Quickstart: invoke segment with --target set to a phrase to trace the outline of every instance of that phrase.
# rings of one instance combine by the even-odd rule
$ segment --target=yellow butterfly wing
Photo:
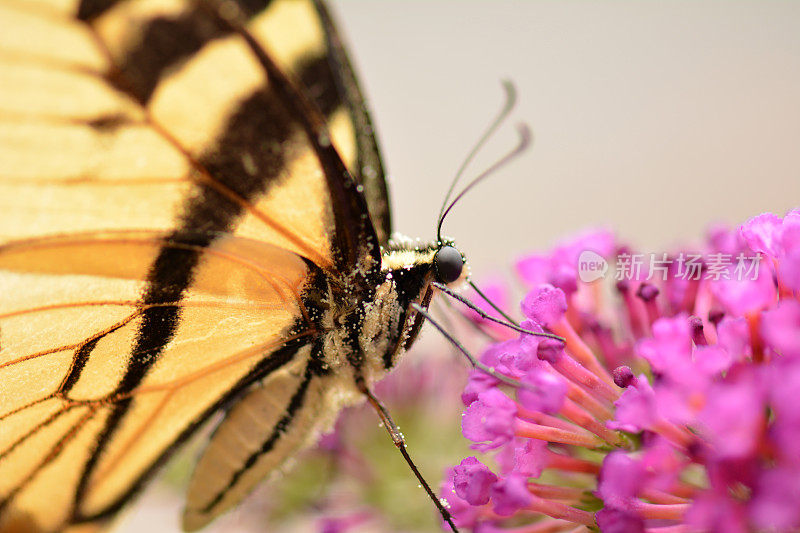
[[[251,381],[286,363],[306,337],[301,330],[295,340],[284,333],[297,322],[298,302],[293,294],[305,281],[306,267],[301,259],[277,247],[231,238],[205,250],[193,272],[192,286],[178,295],[154,295],[151,283],[137,279],[136,268],[146,271],[165,250],[177,256],[194,254],[193,245],[171,238],[158,239],[149,234],[92,235],[85,239],[58,238],[52,244],[29,241],[0,249],[4,295],[26,295],[24,306],[4,303],[0,320],[3,342],[0,374],[3,384],[0,474],[7,515],[16,520],[35,520],[39,529],[52,530],[68,522],[108,514],[173,443],[181,438],[231,394]],[[49,266],[54,258],[60,263],[56,273],[36,272],[39,265]],[[262,271],[262,264],[270,267],[281,275]],[[160,285],[167,292],[178,285]],[[106,276],[96,276],[105,266]]]
[[[0,5],[0,163],[0,530],[51,531],[112,516],[171,450],[221,406],[275,371],[275,380],[303,374],[313,333],[305,325],[302,288],[324,270],[341,272],[371,264],[390,229],[382,168],[363,102],[338,39],[322,6],[303,0],[192,2],[184,0],[89,1],[1,0]],[[363,187],[376,230],[372,229],[363,197],[350,178]],[[274,459],[277,463],[299,444],[285,445]],[[304,385],[319,393],[317,382]]]

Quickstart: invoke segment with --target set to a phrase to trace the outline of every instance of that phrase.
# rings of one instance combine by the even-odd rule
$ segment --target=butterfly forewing
[[[275,95],[263,71],[240,38],[209,16],[202,3],[185,1],[88,2],[65,9],[62,2],[1,1],[0,69],[6,82],[0,85],[0,130],[3,186],[2,205],[17,216],[4,217],[0,230],[8,239],[75,229],[120,228],[172,228],[186,207],[185,197],[206,193],[208,175],[220,184],[214,194],[224,196],[221,211],[247,211],[236,223],[243,234],[261,239],[270,237],[323,258],[330,255],[321,225],[305,228],[309,223],[323,220],[330,203],[321,170],[302,135],[302,127]],[[307,94],[326,116],[334,144],[369,197],[383,197],[384,201],[370,203],[379,228],[389,229],[381,168],[372,136],[363,132],[370,129],[356,85],[339,80],[344,76],[354,79],[338,60],[346,57],[326,55],[328,37],[334,29],[322,26],[311,2],[279,0],[268,2],[247,2],[248,27],[281,66],[309,88]],[[62,189],[46,195],[35,192],[40,185],[63,185]],[[88,23],[67,17],[80,9]],[[292,189],[286,181],[303,180]],[[17,222],[10,229],[5,217]]]
[[[220,16],[218,4],[183,0],[78,1],[0,0],[0,163],[0,528],[51,531],[70,524],[110,517],[172,449],[222,405],[261,382],[246,396],[253,399],[273,385],[278,389],[274,413],[264,413],[262,440],[283,420],[278,413],[296,405],[295,431],[280,441],[251,461],[261,476],[308,442],[324,380],[307,376],[316,333],[310,326],[301,296],[310,278],[337,264],[336,234],[355,229],[341,228],[342,213],[364,204],[346,174],[332,178],[304,123],[258,59],[249,35],[317,108],[333,144],[367,196],[381,199],[370,209],[383,243],[390,228],[380,161],[363,102],[338,40],[322,7],[306,0],[243,1],[234,3],[233,26]],[[197,494],[192,501],[204,521],[253,484],[240,465],[215,485],[218,492]],[[244,411],[233,410],[234,420],[217,432],[223,436],[234,430]],[[243,454],[265,444],[254,437]],[[342,196],[356,198],[341,208]],[[208,462],[221,456],[212,450]]]

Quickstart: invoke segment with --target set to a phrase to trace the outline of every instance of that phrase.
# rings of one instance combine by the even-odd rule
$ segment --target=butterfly
[[[392,368],[417,335],[436,283],[451,283],[462,275],[464,257],[443,241],[424,246],[391,241],[390,210],[380,155],[363,98],[339,36],[324,5],[314,0],[1,0],[0,5],[0,271],[0,531],[50,532],[100,526],[108,522],[170,455],[216,413],[225,411],[194,468],[182,522],[185,530],[199,529],[243,499],[262,479],[274,477],[281,467],[333,423],[341,407],[368,399],[381,411],[368,387]]]

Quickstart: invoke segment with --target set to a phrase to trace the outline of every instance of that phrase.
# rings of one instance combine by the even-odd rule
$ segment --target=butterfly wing
[[[390,208],[382,160],[368,109],[344,46],[329,13],[320,0],[314,0],[326,35],[330,72],[339,74],[336,80],[339,91],[350,112],[351,120],[354,126],[354,135],[357,148],[357,158],[353,166],[352,172],[358,183],[362,185],[369,212],[381,246],[386,246],[392,231]]]
[[[366,190],[382,184],[382,177],[366,179],[363,162],[377,158],[375,146],[363,148],[363,102],[336,70],[347,65],[330,47],[337,39],[314,4],[302,0],[238,1],[236,13],[221,16],[214,5],[180,0],[104,1],[0,1],[0,187],[0,517],[0,527],[48,531],[70,523],[109,517],[167,454],[221,405],[276,370],[304,363],[309,345],[299,295],[311,272],[346,270],[367,255],[374,259],[378,247],[360,193],[350,182],[334,148]],[[309,123],[297,118],[297,105],[316,104]],[[388,232],[388,209],[373,214]],[[259,51],[279,69],[268,76]],[[330,131],[330,143],[312,134]],[[352,243],[367,243],[366,252]]]
[[[280,476],[289,459],[311,444],[322,429],[330,429],[341,407],[357,400],[361,396],[351,387],[341,387],[336,376],[320,372],[319,364],[323,343],[319,342],[304,347],[293,362],[270,374],[233,405],[214,432],[196,466],[190,483],[183,518],[183,528],[188,531],[199,529],[219,515],[236,505],[262,480]]]
[[[5,296],[0,313],[3,346],[0,372],[3,388],[0,422],[0,473],[5,527],[18,526],[30,531],[51,531],[67,524],[108,516],[123,502],[163,456],[232,395],[291,361],[308,339],[297,319],[301,314],[296,296],[308,275],[306,263],[295,255],[270,245],[232,237],[219,239],[199,253],[190,286],[182,287],[179,279],[161,284],[158,299],[146,277],[157,257],[167,253],[188,258],[199,252],[194,239],[140,232],[116,232],[24,241],[0,248],[3,295],[25,295],[25,301]],[[295,336],[286,334],[295,324],[298,328]]]

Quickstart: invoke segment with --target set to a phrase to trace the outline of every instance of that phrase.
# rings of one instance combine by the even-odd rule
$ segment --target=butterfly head
[[[439,246],[433,257],[433,264],[434,274],[437,281],[444,284],[450,284],[455,282],[461,278],[464,271],[465,259],[461,252],[450,243],[444,243]]]

